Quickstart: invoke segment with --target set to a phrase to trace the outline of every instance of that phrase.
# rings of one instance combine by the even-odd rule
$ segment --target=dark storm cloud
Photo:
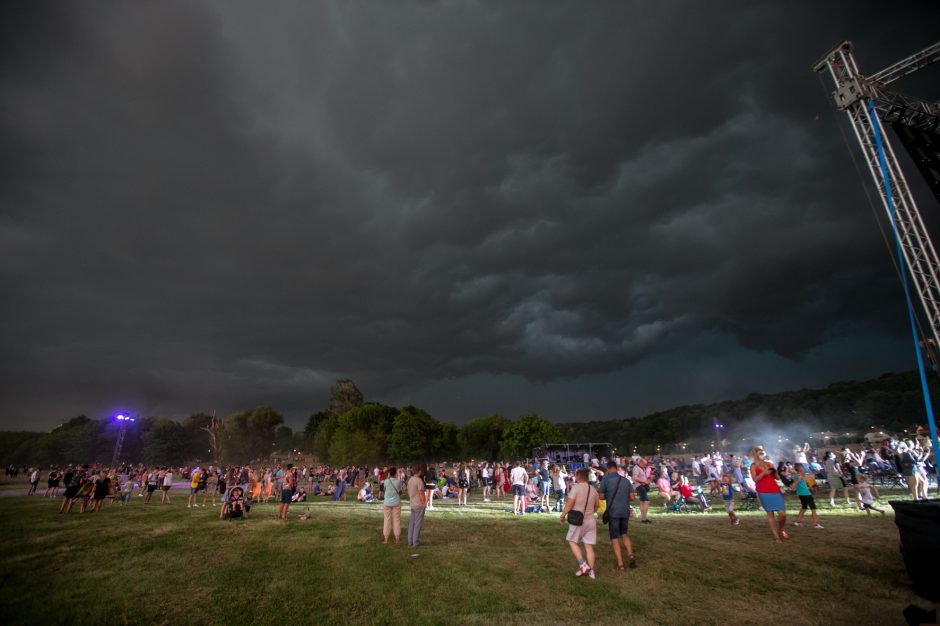
[[[487,380],[516,380],[514,390],[600,388],[612,399],[622,373],[634,371],[654,394],[669,386],[648,373],[652,363],[667,371],[678,361],[721,362],[750,363],[776,355],[759,378],[727,386],[729,394],[766,385],[767,373],[789,362],[832,372],[827,348],[856,338],[898,346],[905,330],[897,283],[840,138],[836,118],[808,66],[843,36],[858,40],[860,60],[875,70],[932,41],[931,20],[909,18],[903,8],[872,23],[845,16],[847,6],[740,5],[721,11],[692,2],[685,5],[500,3],[181,3],[23,5],[5,10],[3,45],[0,250],[4,284],[2,394],[7,423],[48,425],[64,415],[128,406],[169,415],[270,403],[298,417],[324,404],[325,391],[336,376],[352,376],[369,396],[403,400],[425,392],[443,413],[467,418],[460,399],[443,399],[450,379],[466,397],[487,392]],[[609,400],[587,409],[595,417],[626,409]]]

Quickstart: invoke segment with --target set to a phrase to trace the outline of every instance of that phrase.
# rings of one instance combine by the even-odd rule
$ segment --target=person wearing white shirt
[[[521,467],[521,464],[518,460],[510,474],[510,479],[513,492],[513,513],[517,515],[523,515],[525,511],[525,487],[528,481],[529,477],[525,469]]]

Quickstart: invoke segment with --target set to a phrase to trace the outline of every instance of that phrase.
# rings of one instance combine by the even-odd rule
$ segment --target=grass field
[[[902,609],[910,603],[933,608],[908,590],[898,549],[898,534],[892,515],[868,517],[848,509],[821,512],[826,529],[792,528],[792,540],[780,546],[773,544],[763,513],[743,513],[741,526],[731,528],[724,514],[653,514],[653,526],[631,525],[639,568],[617,573],[604,526],[600,526],[596,582],[573,577],[576,567],[555,514],[511,517],[498,504],[474,503],[460,511],[449,501],[426,515],[421,548],[381,544],[381,505],[322,502],[293,506],[287,523],[275,521],[276,505],[256,506],[249,521],[221,522],[212,508],[186,509],[186,494],[179,492],[171,505],[143,504],[136,495],[127,508],[106,505],[100,513],[59,515],[57,501],[13,496],[0,498],[0,525],[7,533],[0,550],[0,599],[4,624],[100,623],[105,624],[409,624],[655,623],[672,624],[903,624]],[[310,520],[296,518],[309,509]]]

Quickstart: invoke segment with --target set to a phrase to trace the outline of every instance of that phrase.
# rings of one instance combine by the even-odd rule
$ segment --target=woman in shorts
[[[751,476],[755,483],[756,489],[761,506],[766,513],[775,542],[779,544],[785,539],[789,539],[789,534],[784,530],[786,522],[786,514],[783,496],[776,478],[776,469],[769,460],[761,447],[756,447],[752,452],[753,462],[750,469]]]
[[[580,526],[569,524],[566,540],[579,565],[574,575],[579,577],[588,575],[591,579],[595,578],[594,566],[595,560],[594,546],[597,538],[595,513],[599,507],[599,498],[597,493],[590,485],[588,481],[588,470],[580,467],[576,472],[575,483],[572,487],[559,520],[559,524],[565,524],[568,511],[575,510],[583,512],[583,521]],[[580,543],[584,543],[585,559],[580,546]]]
[[[498,462],[495,466],[494,474],[495,484],[496,484],[495,493],[497,499],[501,500],[504,494],[506,481],[505,470]]]
[[[467,506],[467,501],[470,484],[470,472],[466,464],[462,464],[459,468],[457,472],[458,493],[457,504],[459,506]]]
[[[217,473],[214,469],[209,471],[207,477],[202,506],[205,507],[207,501],[211,496],[212,506],[216,506],[216,497],[218,493],[219,483],[219,478]]]

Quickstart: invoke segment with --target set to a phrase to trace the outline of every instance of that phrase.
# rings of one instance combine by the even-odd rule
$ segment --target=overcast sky
[[[5,2],[0,17],[0,428],[45,429],[81,412],[98,419],[118,411],[173,417],[271,404],[296,428],[325,404],[334,379],[352,377],[369,400],[416,405],[455,423],[496,412],[512,417],[533,410],[555,421],[628,417],[684,403],[706,402],[912,369],[915,364],[901,288],[842,137],[849,129],[810,66],[842,38],[855,40],[861,70],[870,74],[937,40],[940,3],[791,2],[341,2]],[[936,66],[896,85],[921,97],[940,98]],[[913,176],[924,210],[937,212],[935,200]]]

